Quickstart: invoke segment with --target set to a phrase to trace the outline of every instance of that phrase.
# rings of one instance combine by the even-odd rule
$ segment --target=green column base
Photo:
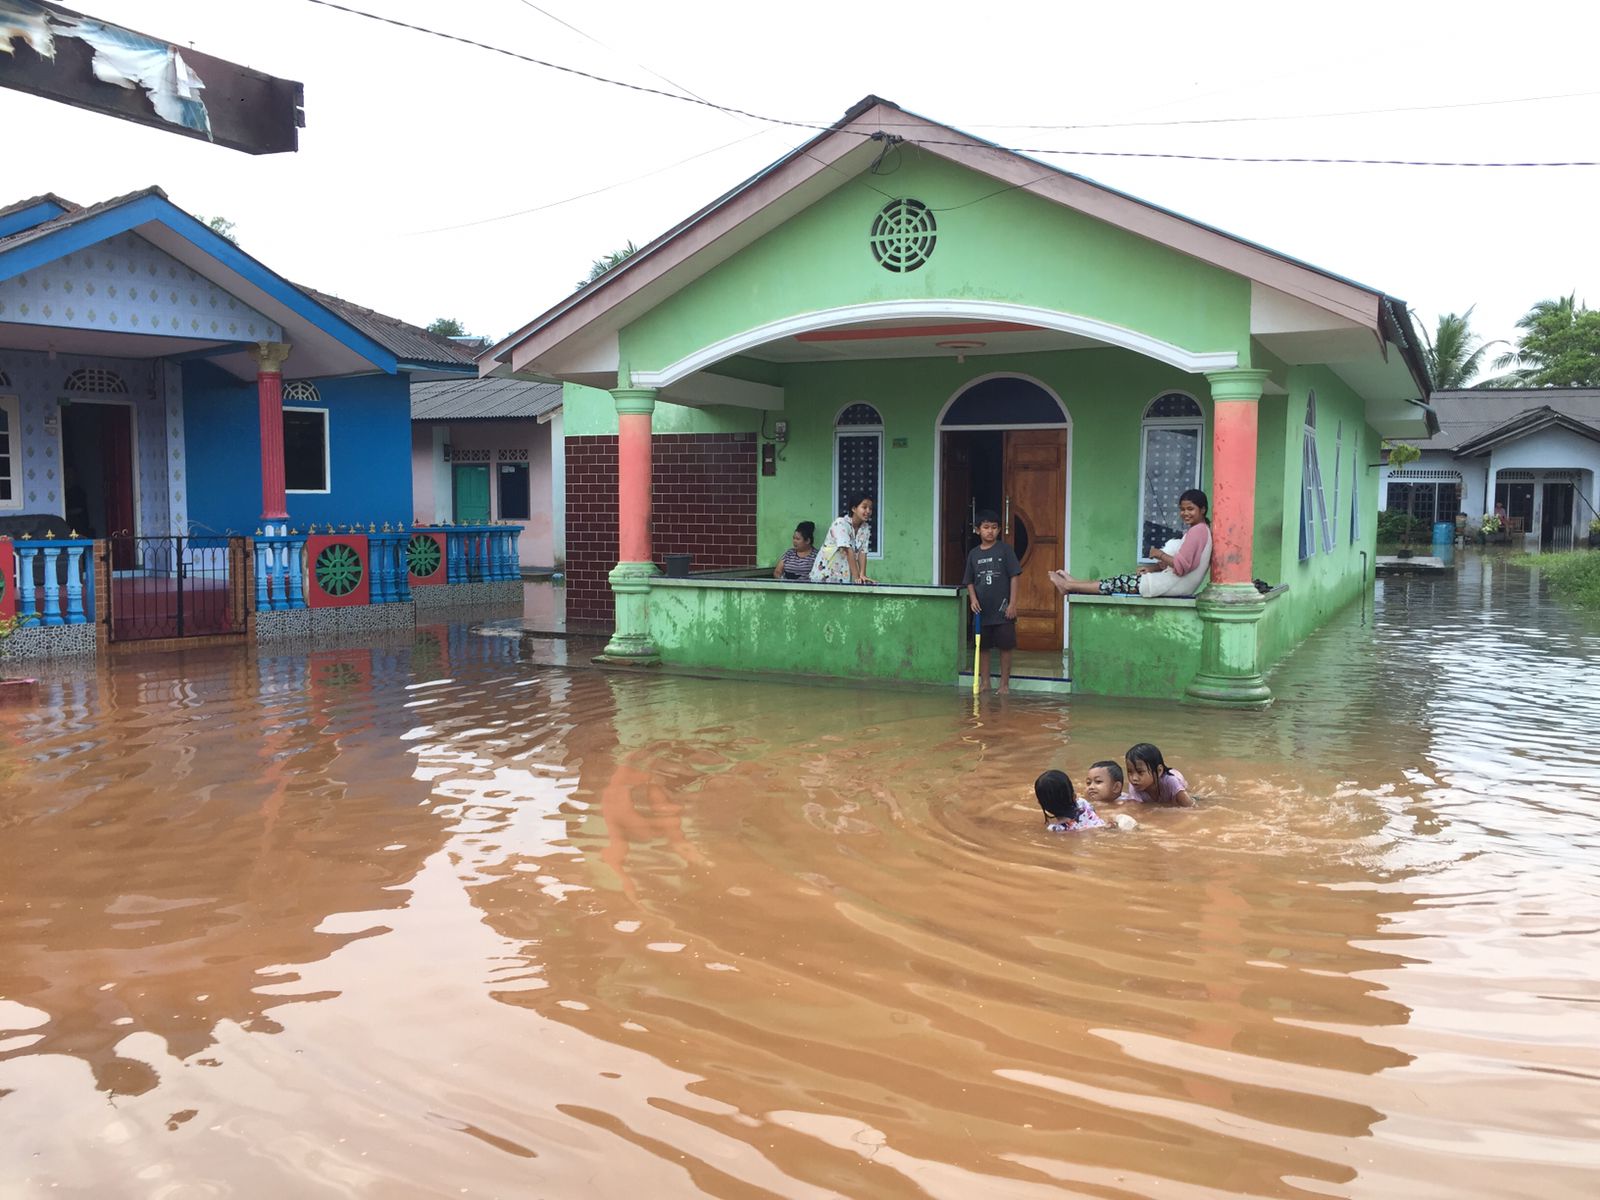
[[[596,661],[621,665],[646,666],[657,665],[660,660],[649,634],[649,579],[660,573],[653,562],[624,563],[615,566],[607,577],[615,598],[615,622],[613,635]]]
[[[1196,611],[1202,622],[1200,669],[1185,691],[1191,701],[1230,707],[1263,708],[1272,703],[1272,693],[1260,673],[1258,627],[1266,602],[1252,584],[1212,584],[1196,599]]]

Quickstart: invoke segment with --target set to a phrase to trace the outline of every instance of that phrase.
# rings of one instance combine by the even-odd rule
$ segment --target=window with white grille
[[[1185,535],[1177,514],[1178,498],[1183,491],[1200,486],[1203,457],[1204,423],[1202,408],[1194,398],[1179,391],[1160,395],[1146,407],[1141,430],[1140,515],[1136,556],[1147,561],[1150,549]]]
[[[70,392],[109,394],[127,394],[128,390],[126,382],[117,372],[101,367],[81,367],[69,373],[63,384],[63,389]]]
[[[869,556],[881,557],[883,517],[883,422],[878,410],[870,404],[858,403],[846,407],[836,420],[834,478],[835,507],[833,516],[844,515],[850,499],[855,495],[865,493],[874,499],[874,515],[870,527]]]
[[[282,401],[292,403],[309,403],[314,404],[321,403],[320,393],[313,382],[306,380],[293,380],[284,382],[282,386]]]
[[[0,509],[20,508],[22,504],[22,493],[18,474],[19,447],[18,436],[20,420],[19,403],[15,397],[0,396]]]

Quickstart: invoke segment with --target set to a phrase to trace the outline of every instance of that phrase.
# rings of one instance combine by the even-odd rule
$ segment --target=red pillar
[[[656,393],[649,389],[618,389],[613,393],[618,413],[618,489],[619,563],[647,563],[652,561],[652,415]]]
[[[1253,577],[1253,546],[1257,460],[1257,412],[1263,383],[1268,373],[1264,370],[1236,369],[1208,374],[1214,401],[1213,426],[1213,491],[1211,517],[1213,548],[1211,575],[1213,584],[1250,584]]]
[[[286,509],[282,406],[282,366],[291,348],[285,343],[260,342],[252,352],[258,367],[257,378],[262,488],[262,508],[261,519],[265,522],[285,522],[289,518]]]

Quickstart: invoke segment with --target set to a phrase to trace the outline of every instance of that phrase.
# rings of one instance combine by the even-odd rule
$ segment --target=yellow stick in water
[[[974,655],[972,672],[973,678],[972,691],[975,696],[981,691],[979,669],[981,654],[981,615],[975,620],[974,647]]]

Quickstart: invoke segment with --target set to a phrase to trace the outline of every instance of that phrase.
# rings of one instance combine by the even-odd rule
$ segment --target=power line
[[[424,235],[461,230],[540,212],[593,196],[664,173],[695,160],[752,140],[772,131],[759,129],[752,133],[718,146],[707,149],[661,167],[581,193],[532,207],[452,225],[412,231],[414,235]]]
[[[1355,165],[1455,168],[1563,168],[1600,166],[1600,160],[1514,161],[1424,160],[1319,156],[1274,156],[1218,155],[1170,152],[1093,150],[1011,147],[990,143],[1014,153],[1083,157],[1278,165]],[[776,125],[820,131],[834,130],[834,125],[774,117],[696,97],[620,80],[531,56],[503,47],[358,9],[332,0],[307,0],[307,2],[378,22],[463,44],[538,66],[628,90],[662,97]],[[903,139],[911,144],[965,146],[967,142],[916,137]],[[856,130],[838,130],[868,139],[874,135]]]

